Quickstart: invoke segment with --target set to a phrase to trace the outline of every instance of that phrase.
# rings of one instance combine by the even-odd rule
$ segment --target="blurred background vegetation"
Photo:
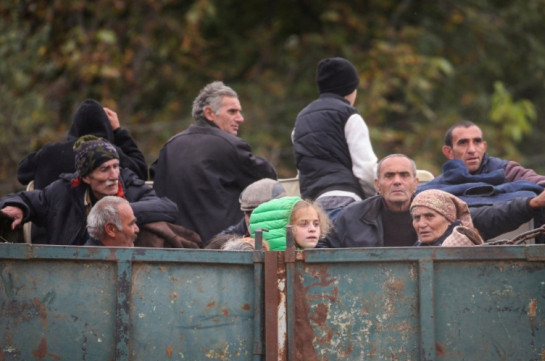
[[[373,146],[379,158],[394,152],[404,153],[414,158],[418,166],[438,174],[445,159],[440,150],[445,130],[456,121],[468,119],[482,125],[491,154],[514,160],[545,174],[545,21],[545,0],[447,0],[432,2],[417,0],[254,0],[250,1],[232,0],[57,0],[29,1],[7,0],[0,3],[0,127],[0,190],[2,194],[23,188],[15,178],[17,164],[25,155],[51,141],[65,140],[74,110],[83,99],[93,98],[117,111],[123,127],[129,129],[151,165],[165,140],[192,124],[191,104],[200,89],[211,80],[222,80],[238,92],[246,119],[239,135],[251,145],[255,153],[271,160],[282,178],[296,176],[290,136],[297,113],[318,95],[313,76],[317,62],[323,57],[342,56],[352,61],[360,72],[361,81],[356,105],[370,128]]]

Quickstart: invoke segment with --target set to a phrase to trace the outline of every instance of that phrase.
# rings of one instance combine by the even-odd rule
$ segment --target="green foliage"
[[[323,57],[343,56],[351,60],[359,70],[361,79],[356,105],[368,124],[376,153],[381,157],[393,152],[402,152],[412,156],[420,167],[439,173],[444,158],[440,151],[444,131],[457,120],[471,119],[483,127],[491,154],[516,160],[545,172],[539,156],[545,153],[543,141],[545,65],[544,21],[545,0],[489,0],[428,3],[386,0],[299,0],[289,1],[191,0],[182,2],[173,0],[97,0],[23,1],[17,0],[0,4],[0,106],[0,148],[5,155],[0,164],[0,176],[4,192],[16,188],[15,171],[18,161],[47,142],[64,139],[74,110],[83,99],[91,97],[116,110],[123,126],[130,130],[150,163],[155,159],[163,142],[191,124],[191,104],[200,89],[211,80],[223,80],[239,93],[246,120],[240,134],[251,144],[255,153],[270,158],[284,178],[295,175],[290,135],[297,113],[317,96],[314,74],[316,63]]]

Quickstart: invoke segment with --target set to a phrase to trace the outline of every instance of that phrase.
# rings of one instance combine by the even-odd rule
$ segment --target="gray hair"
[[[238,98],[237,93],[231,88],[227,86],[221,81],[214,81],[203,88],[193,102],[192,115],[196,121],[207,120],[204,115],[204,110],[208,105],[216,115],[219,111],[222,103],[222,97],[226,96]]]
[[[102,240],[105,235],[105,226],[109,223],[113,224],[120,232],[123,229],[123,225],[121,217],[119,213],[119,205],[124,203],[129,204],[127,200],[123,198],[115,196],[105,196],[94,205],[87,217],[87,228],[90,236],[97,240]]]
[[[380,170],[382,165],[384,161],[390,158],[399,157],[405,158],[409,160],[411,164],[413,177],[416,177],[417,173],[416,163],[411,158],[404,154],[398,153],[396,154],[391,154],[385,157],[380,160],[377,166],[377,180],[380,176]]]

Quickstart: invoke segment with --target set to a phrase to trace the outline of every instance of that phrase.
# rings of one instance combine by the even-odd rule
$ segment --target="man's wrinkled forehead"
[[[473,140],[475,142],[481,142],[483,139],[482,130],[476,126],[471,126],[469,127],[459,127],[454,129],[452,133],[452,141],[453,145],[467,143],[469,140]]]
[[[394,157],[385,159],[381,165],[378,176],[383,177],[389,175],[391,176],[397,174],[404,174],[408,173],[409,175],[413,175],[413,169],[411,161],[407,158],[403,157]]]

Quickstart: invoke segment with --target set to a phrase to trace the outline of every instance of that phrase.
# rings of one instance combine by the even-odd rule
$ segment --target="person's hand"
[[[23,215],[23,211],[19,208],[11,206],[7,206],[3,208],[2,207],[2,211],[9,216],[14,219],[11,226],[12,230],[13,230],[22,223]]]
[[[114,111],[106,107],[103,108],[108,118],[113,129],[114,130],[118,129],[120,126],[120,124],[117,113]]]
[[[544,190],[537,196],[533,198],[529,201],[529,206],[534,209],[541,208],[545,207],[545,190]]]

